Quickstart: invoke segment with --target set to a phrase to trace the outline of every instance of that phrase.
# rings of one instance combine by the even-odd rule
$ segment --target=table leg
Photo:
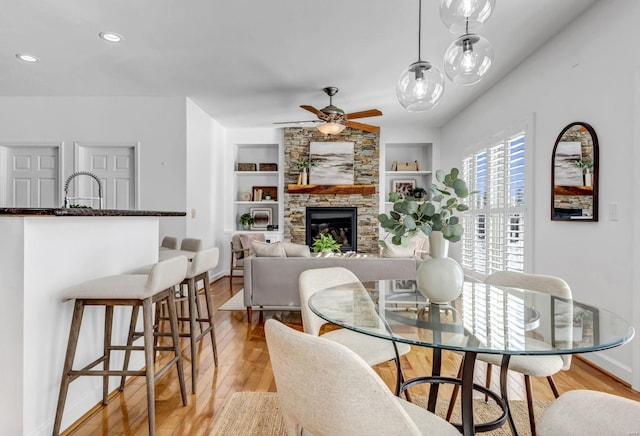
[[[473,412],[474,369],[477,353],[473,352],[466,352],[463,362],[463,367],[461,385],[461,400],[462,428],[462,433],[466,436],[475,434],[475,426]]]
[[[432,372],[431,376],[436,377],[440,376],[441,372],[441,358],[442,350],[438,348],[433,348],[432,365]],[[435,413],[438,393],[439,389],[439,383],[433,383],[429,388],[429,395],[427,408],[430,412]]]
[[[517,436],[517,430],[509,407],[508,406],[508,390],[507,386],[508,376],[508,368],[510,359],[510,355],[503,355],[501,366],[500,375],[500,385],[501,395],[504,401],[507,405],[507,416],[510,428],[511,428],[513,435]]]

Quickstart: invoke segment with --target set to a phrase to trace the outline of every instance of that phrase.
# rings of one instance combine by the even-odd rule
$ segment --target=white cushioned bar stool
[[[187,406],[187,396],[179,344],[177,318],[174,299],[173,286],[183,281],[187,271],[187,260],[183,255],[157,263],[150,269],[149,274],[127,274],[104,277],[82,283],[69,289],[66,295],[67,300],[75,299],[75,303],[64,366],[53,432],[54,436],[59,434],[65,403],[70,382],[81,376],[103,376],[103,405],[108,402],[108,386],[109,376],[145,376],[147,381],[148,422],[150,436],[155,434],[155,381],[164,374],[175,364],[178,374],[183,404]],[[104,345],[103,356],[79,370],[72,369],[85,306],[105,306]],[[154,374],[153,303],[168,299],[169,315],[173,346],[169,348],[175,356],[159,371]],[[132,313],[135,314],[134,325],[141,305],[143,309],[143,319],[144,333],[140,335],[144,340],[144,346],[133,346],[131,341],[125,346],[111,345],[111,337],[114,306],[132,306]],[[111,370],[109,366],[110,360],[110,352],[116,350],[124,350],[129,354],[131,350],[145,351],[145,370]],[[102,363],[103,370],[92,369]]]
[[[219,249],[216,247],[196,252],[189,264],[185,278],[180,285],[187,285],[186,298],[188,302],[188,316],[179,316],[177,321],[185,321],[189,323],[188,332],[179,333],[179,337],[190,337],[192,377],[192,392],[196,394],[197,374],[197,343],[209,333],[211,339],[215,367],[218,367],[218,359],[213,316],[213,306],[208,271],[216,267],[219,259]],[[203,280],[204,297],[207,310],[204,314],[200,302],[197,284]],[[168,319],[160,315],[160,306],[156,305],[157,330],[156,337],[170,335],[170,333],[159,332],[159,321]],[[125,355],[125,365],[128,361],[128,355]],[[199,333],[196,326],[197,322],[199,326]],[[203,324],[208,324],[204,329]]]

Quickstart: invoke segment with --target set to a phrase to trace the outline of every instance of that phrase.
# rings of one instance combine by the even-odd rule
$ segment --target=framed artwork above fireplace
[[[311,161],[316,161],[316,165],[310,168],[310,172],[309,183],[316,185],[354,185],[354,142],[310,142],[310,157]]]

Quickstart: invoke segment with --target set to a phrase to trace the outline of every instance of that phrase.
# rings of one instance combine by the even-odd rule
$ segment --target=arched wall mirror
[[[553,151],[552,160],[552,184],[551,207],[551,219],[565,221],[598,221],[598,142],[596,132],[589,124],[582,122],[575,122],[565,127],[556,140]]]

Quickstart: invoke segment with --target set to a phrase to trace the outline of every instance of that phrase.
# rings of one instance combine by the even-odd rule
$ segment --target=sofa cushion
[[[245,252],[247,257],[255,254],[253,250],[252,242],[257,241],[266,242],[265,236],[263,233],[247,234],[238,234],[242,250],[249,250]],[[240,258],[245,257],[244,253],[240,253]]]
[[[310,257],[310,250],[309,246],[301,244],[297,244],[289,242],[283,242],[282,244],[285,251],[287,257]]]
[[[269,243],[257,241],[252,241],[252,246],[256,257],[287,257],[283,246],[280,241],[272,243]]]
[[[406,246],[400,245],[395,245],[391,242],[387,242],[387,248],[383,248],[381,252],[381,257],[390,258],[414,257],[415,256],[419,258],[424,259],[429,256],[429,238],[420,231],[414,238],[412,238]]]

